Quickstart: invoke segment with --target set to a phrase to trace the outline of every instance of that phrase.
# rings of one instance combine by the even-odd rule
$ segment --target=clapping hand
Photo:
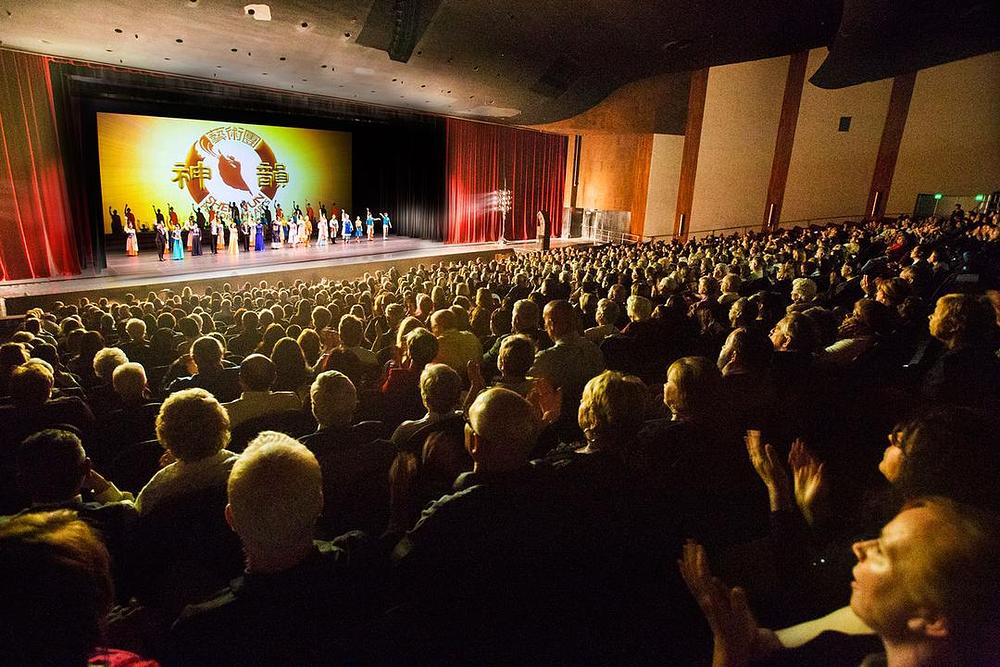
[[[730,589],[718,578],[711,575],[704,546],[692,540],[688,540],[683,548],[682,558],[678,560],[678,566],[685,583],[701,609],[712,631],[714,640],[713,667],[739,667],[748,664],[750,660],[764,657],[780,647],[780,643],[772,630],[759,628],[750,608],[745,591],[741,588]]]
[[[805,519],[810,525],[814,522],[816,509],[826,497],[828,489],[824,472],[826,464],[819,462],[801,439],[796,439],[793,443],[789,456],[789,461],[793,474],[795,499]]]
[[[760,430],[748,430],[744,439],[750,461],[767,488],[769,496],[771,512],[790,508],[792,498],[789,479],[772,445],[762,443]]]

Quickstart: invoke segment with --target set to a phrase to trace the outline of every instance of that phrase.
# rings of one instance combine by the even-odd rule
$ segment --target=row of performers
[[[277,214],[269,223],[264,221],[269,215],[258,216],[255,224],[234,221],[231,217],[225,222],[213,215],[211,222],[200,216],[205,222],[200,224],[195,215],[190,215],[187,224],[168,224],[158,219],[155,225],[156,245],[160,261],[164,261],[164,253],[169,253],[173,259],[182,259],[186,250],[193,255],[202,255],[203,237],[211,252],[216,255],[220,250],[234,255],[242,251],[249,252],[252,238],[254,251],[264,251],[269,237],[271,249],[303,245],[309,248],[315,239],[317,247],[335,243],[339,235],[347,244],[353,239],[360,241],[367,237],[369,241],[374,240],[377,220],[384,240],[393,226],[387,212],[375,218],[368,209],[365,221],[358,216],[352,224],[348,213],[343,210],[341,220],[334,218],[327,219],[322,211],[315,225],[308,215],[295,213],[289,218]],[[138,256],[137,230],[130,220],[125,226],[126,242],[126,255]]]

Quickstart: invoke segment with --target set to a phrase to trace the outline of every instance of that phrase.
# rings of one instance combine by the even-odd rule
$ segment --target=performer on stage
[[[329,225],[330,243],[335,245],[339,230],[339,220],[336,216],[332,216],[329,220]]]
[[[111,233],[116,236],[121,234],[124,230],[122,219],[116,208],[114,211],[110,205],[108,209],[111,222]]]
[[[303,216],[300,228],[302,240],[306,248],[311,247],[312,237],[312,224],[310,215],[307,213]],[[309,210],[312,210],[310,206]]]
[[[343,238],[345,244],[349,243],[353,235],[353,226],[350,219],[348,214],[345,211],[341,230]]]
[[[271,246],[272,250],[280,249],[282,246],[282,225],[276,217],[272,224],[272,239]]]
[[[136,224],[136,218],[133,212],[126,202],[123,210],[124,212],[126,223],[131,223],[134,227]],[[121,233],[122,229],[118,229],[118,233]]]
[[[383,211],[381,216],[382,222],[382,232],[383,240],[386,240],[388,235],[389,230],[392,228],[391,222],[387,212]]]
[[[319,219],[317,225],[317,246],[324,247],[327,245],[327,240],[329,229],[329,223],[324,213],[321,208]]]
[[[264,229],[262,221],[258,219],[255,229],[255,239],[254,250],[257,252],[261,252],[265,250]]]
[[[154,214],[155,222],[161,224],[165,225],[165,219],[164,215],[160,209],[154,206]]]
[[[183,226],[182,231],[185,237],[187,250],[193,254],[193,238],[191,231],[194,225],[193,224],[194,219],[193,216],[189,216],[189,221]]]
[[[191,240],[192,256],[199,256],[202,254],[201,239],[201,229],[198,225],[195,216],[189,216],[189,239]]]
[[[311,204],[311,202],[307,202],[307,206],[305,212],[309,219],[311,221],[316,219],[316,214]]]
[[[171,231],[172,230],[179,226],[179,219],[177,214],[172,205],[168,204],[168,217]]]
[[[172,260],[184,260],[184,245],[181,226],[178,224],[173,228],[172,237]]]
[[[354,237],[359,240],[359,241],[363,239],[364,234],[363,223],[361,217],[357,216],[354,223]]]
[[[242,217],[243,222],[241,230],[242,231],[241,238],[243,252],[250,252],[250,241],[254,231],[253,227],[249,221],[249,217]]]
[[[164,255],[168,242],[168,232],[162,219],[159,219],[155,224],[155,240],[158,256],[158,261],[164,261]]]
[[[127,223],[126,230],[126,256],[137,256],[138,254],[137,232],[134,223]]]
[[[370,209],[366,209],[366,228],[365,230],[367,235],[368,241],[372,241],[374,237],[374,219],[371,213]]]
[[[239,251],[238,228],[236,223],[231,221],[229,224],[229,230],[228,253],[231,255],[238,255]]]
[[[214,208],[210,208],[208,218],[208,227],[209,231],[208,236],[210,247],[212,254],[217,254],[217,240],[220,229],[218,216]]]
[[[298,234],[299,226],[297,213],[293,213],[289,221],[288,228],[287,242],[290,247],[295,248],[299,241]]]

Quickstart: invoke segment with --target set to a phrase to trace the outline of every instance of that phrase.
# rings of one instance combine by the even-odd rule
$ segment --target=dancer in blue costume
[[[172,234],[173,239],[172,256],[173,260],[184,260],[184,244],[180,225],[179,224],[174,227]]]
[[[265,250],[265,246],[263,224],[259,219],[254,229],[256,229],[254,249],[257,253]]]

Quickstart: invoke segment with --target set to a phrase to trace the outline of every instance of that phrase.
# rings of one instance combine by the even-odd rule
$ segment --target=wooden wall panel
[[[791,157],[809,54],[808,50],[792,54],[788,67],[769,181],[763,215],[762,229],[767,229],[769,218],[774,225],[779,221]]]
[[[916,79],[916,71],[894,77],[884,128],[877,155],[865,212],[873,218],[880,218],[886,210],[886,204],[891,187],[894,173]]]
[[[692,73],[688,99],[688,108],[683,151],[673,234],[682,236],[686,229],[690,229],[690,221],[698,159],[708,80],[708,67]],[[684,229],[681,229],[681,218],[683,214],[685,220]]]
[[[633,188],[630,225],[630,232],[641,237],[644,233],[653,143],[653,134],[644,134],[638,136],[633,169]]]

